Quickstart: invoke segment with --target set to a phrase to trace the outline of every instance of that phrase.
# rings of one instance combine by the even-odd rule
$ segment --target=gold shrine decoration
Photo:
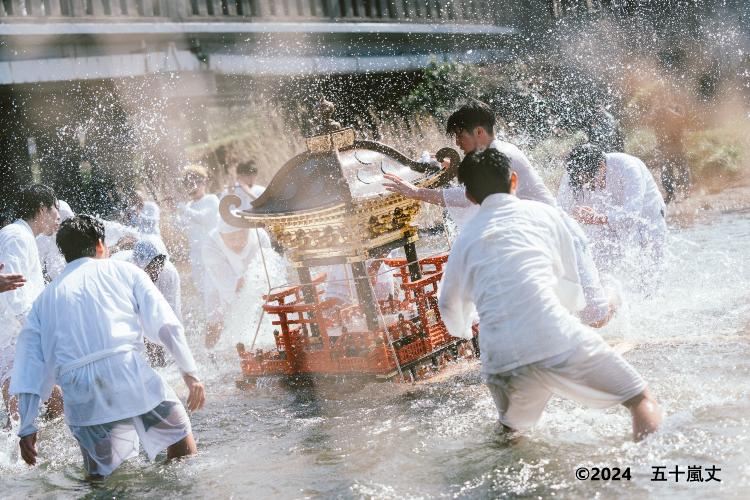
[[[285,249],[290,260],[299,264],[315,260],[340,258],[348,262],[365,261],[369,256],[367,250],[402,239],[412,240],[416,238],[416,229],[411,224],[420,210],[420,202],[397,196],[383,196],[364,200],[352,210],[347,211],[346,206],[342,204],[322,210],[311,211],[307,213],[285,214],[278,214],[271,218],[254,216],[248,213],[240,213],[241,218],[253,225],[263,225],[273,234],[280,245]]]
[[[356,135],[353,128],[347,128],[316,136],[306,139],[306,144],[309,151],[313,153],[323,153],[354,146]]]
[[[392,210],[377,214],[370,215],[368,222],[368,231],[372,237],[377,237],[383,234],[408,226],[413,219],[419,213],[420,207],[419,202],[415,202],[404,206],[397,206]]]

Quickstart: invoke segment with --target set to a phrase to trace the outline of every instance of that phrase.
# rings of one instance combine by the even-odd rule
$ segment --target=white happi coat
[[[36,241],[31,228],[24,220],[20,219],[0,229],[0,262],[5,265],[2,273],[15,274],[22,274],[27,280],[23,287],[0,294],[0,385],[10,376],[16,339],[28,313],[31,309],[34,301],[44,289],[45,285]]]
[[[206,275],[203,260],[202,248],[205,243],[210,232],[216,227],[219,220],[219,200],[217,196],[212,194],[207,194],[199,200],[192,201],[180,206],[180,220],[186,229],[189,243],[189,253],[193,282],[200,291],[204,292],[206,284]]]
[[[578,276],[573,240],[558,210],[546,204],[522,200],[508,194],[494,194],[485,199],[476,215],[466,226],[453,245],[440,288],[439,306],[442,318],[452,336],[470,338],[472,321],[478,311],[480,326],[480,346],[483,374],[501,373],[564,353],[575,347],[586,335],[596,335],[573,314],[583,306],[584,299]]]
[[[265,186],[254,184],[250,186],[249,193],[238,183],[235,184],[224,189],[224,190],[221,194],[221,198],[222,198],[229,194],[233,194],[239,197],[241,201],[240,205],[234,209],[238,210],[247,210],[252,208],[252,202],[259,198],[265,190]]]
[[[62,388],[67,423],[72,426],[88,426],[112,422],[142,414],[154,408],[173,393],[159,374],[152,369],[144,353],[144,338],[163,345],[171,352],[182,372],[194,374],[197,369],[184,335],[182,326],[166,301],[145,273],[130,263],[109,259],[80,258],[68,264],[62,274],[48,286],[35,303],[18,338],[15,363],[11,383],[11,393],[21,395],[22,435],[34,432],[33,420],[38,410],[38,401],[47,399],[55,383]]]
[[[225,245],[218,230],[214,229],[208,236],[206,243],[203,248],[203,260],[205,265],[208,296],[207,312],[211,321],[219,321],[235,299],[239,280],[243,278],[253,260],[260,258],[260,247],[265,251],[271,248],[270,240],[267,233],[263,229],[249,231],[247,244],[240,254],[234,252]]]
[[[596,190],[583,190],[576,192],[571,188],[568,173],[562,179],[558,193],[558,200],[561,207],[568,212],[577,206],[589,206],[598,212],[607,216],[608,221],[607,225],[592,225],[586,227],[599,263],[608,267],[622,257],[623,253],[629,246],[641,249],[652,249],[657,260],[661,257],[667,233],[665,217],[666,205],[653,177],[643,162],[636,157],[623,153],[608,153],[606,157],[606,167],[605,188]]]

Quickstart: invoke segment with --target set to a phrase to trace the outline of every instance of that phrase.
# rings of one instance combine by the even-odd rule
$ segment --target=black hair
[[[510,159],[504,154],[493,148],[490,148],[480,153],[473,153],[466,156],[458,167],[458,181],[466,187],[466,191],[477,203],[481,204],[487,196],[498,193],[510,193],[511,183],[511,174]]]
[[[445,131],[450,135],[455,135],[463,131],[471,131],[477,127],[481,127],[485,129],[488,134],[493,135],[496,121],[495,115],[492,109],[486,103],[473,99],[467,102],[449,116]]]
[[[31,219],[35,217],[42,208],[46,208],[57,207],[57,198],[54,191],[51,187],[41,184],[30,184],[21,188],[18,198],[18,203],[16,206],[16,217],[23,219]]]
[[[237,175],[257,175],[258,171],[253,160],[249,160],[244,162],[239,163],[236,169]]]
[[[595,177],[599,169],[601,163],[606,160],[605,153],[597,146],[591,143],[587,143],[575,147],[569,154],[566,159],[566,168],[568,175],[570,185],[574,191],[578,191]]]
[[[61,252],[68,263],[82,257],[94,257],[96,253],[97,242],[105,240],[105,229],[103,223],[95,217],[87,214],[81,214],[68,219],[62,222],[56,236],[56,243]]]

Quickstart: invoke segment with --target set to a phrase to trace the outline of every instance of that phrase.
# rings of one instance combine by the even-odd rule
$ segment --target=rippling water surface
[[[41,465],[30,469],[19,462],[16,437],[0,431],[0,489],[3,497],[53,496],[124,497],[244,497],[267,498],[336,497],[413,498],[436,497],[485,498],[525,496],[592,497],[745,497],[750,481],[750,400],[750,346],[747,335],[750,315],[748,253],[750,246],[750,213],[732,213],[671,234],[669,262],[663,291],[648,298],[625,290],[629,308],[603,334],[613,345],[625,341],[635,346],[625,355],[648,381],[667,414],[662,431],[641,444],[631,443],[629,415],[625,409],[589,410],[568,401],[553,398],[538,428],[519,443],[509,444],[497,430],[495,408],[478,375],[476,362],[453,367],[449,376],[413,386],[401,384],[320,385],[293,390],[268,382],[250,391],[240,391],[233,386],[239,371],[229,338],[226,351],[214,365],[204,359],[209,400],[206,409],[191,416],[201,452],[197,458],[173,464],[150,464],[143,458],[129,462],[108,479],[94,483],[84,482],[79,452],[65,425],[59,421],[44,425],[40,443]],[[667,482],[652,482],[652,465],[720,467],[720,483],[675,482],[670,474]],[[576,481],[574,471],[580,466],[631,467],[632,480],[613,482]],[[166,377],[184,394],[174,367],[166,370]],[[191,344],[201,345],[196,331],[192,332]]]

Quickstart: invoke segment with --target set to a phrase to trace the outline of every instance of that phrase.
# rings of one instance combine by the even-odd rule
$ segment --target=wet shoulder
[[[515,145],[509,142],[500,139],[496,139],[491,143],[491,147],[503,153],[508,154],[522,154],[522,151]]]
[[[642,161],[637,157],[624,153],[616,152],[606,154],[606,162],[609,167],[614,167],[614,170],[618,170],[622,172],[631,171],[638,171],[645,167]]]
[[[123,283],[131,283],[138,279],[140,273],[144,273],[141,269],[131,262],[124,260],[108,258],[110,259],[102,259],[95,261],[97,266],[96,271],[105,275],[110,275]]]
[[[525,219],[531,223],[535,222],[556,225],[562,223],[562,220],[558,208],[545,203],[533,200],[522,199],[517,201],[518,213],[523,215]]]
[[[6,246],[30,246],[36,246],[36,240],[30,232],[20,225],[15,223],[11,223],[0,229],[0,252]]]

